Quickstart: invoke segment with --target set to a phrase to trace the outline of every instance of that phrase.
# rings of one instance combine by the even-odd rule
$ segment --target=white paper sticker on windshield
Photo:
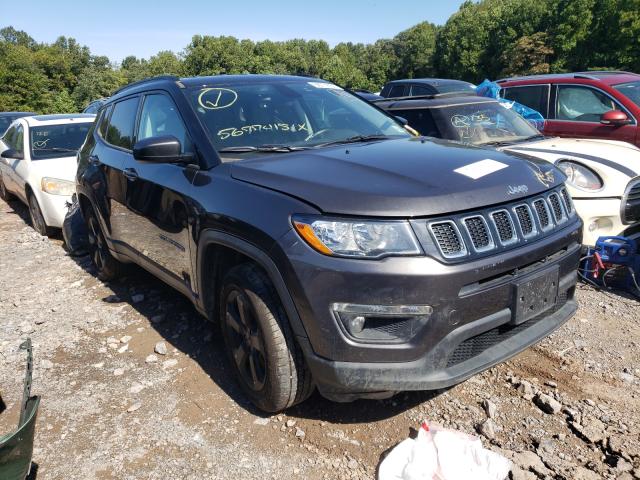
[[[501,162],[490,159],[486,159],[464,166],[454,170],[455,172],[466,176],[475,180],[508,167],[508,165]]]
[[[342,88],[334,84],[325,82],[308,82],[308,84],[316,88],[325,89],[343,90]]]

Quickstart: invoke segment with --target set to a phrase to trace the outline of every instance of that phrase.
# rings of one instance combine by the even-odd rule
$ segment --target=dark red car
[[[638,123],[640,119],[640,75],[628,72],[610,71],[585,72],[516,77],[496,81],[502,87],[501,96],[528,106],[540,112],[546,120],[544,130],[545,135],[580,138],[594,138],[625,141],[640,146],[640,129]]]

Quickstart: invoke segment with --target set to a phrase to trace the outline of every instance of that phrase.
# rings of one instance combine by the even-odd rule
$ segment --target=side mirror
[[[398,121],[404,126],[408,125],[409,122],[408,121],[406,118],[399,116],[395,116],[396,120]]]
[[[160,136],[147,138],[139,141],[133,146],[133,155],[136,160],[148,162],[161,163],[175,163],[185,160],[181,154],[182,147],[180,141],[175,137],[170,134],[165,136]]]
[[[616,126],[620,126],[629,124],[632,122],[628,117],[625,112],[618,110],[612,110],[604,113],[601,117],[600,123],[604,125]]]
[[[0,156],[3,158],[21,160],[25,159],[24,158],[24,153],[11,148],[9,148],[1,153]]]

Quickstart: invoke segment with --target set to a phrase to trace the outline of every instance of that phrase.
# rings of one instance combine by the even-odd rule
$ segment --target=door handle
[[[133,168],[125,168],[123,172],[124,175],[128,180],[133,181],[137,179],[138,175],[137,171]]]
[[[96,166],[100,164],[101,163],[98,156],[94,155],[90,155],[92,156],[89,156],[89,161],[91,164]]]

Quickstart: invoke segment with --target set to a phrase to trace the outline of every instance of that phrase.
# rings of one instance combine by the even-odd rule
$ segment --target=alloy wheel
[[[265,344],[251,303],[245,292],[235,288],[227,294],[225,317],[228,345],[231,351],[233,360],[243,381],[247,387],[256,392],[262,390],[265,386],[267,374],[267,368],[265,356]]]
[[[105,264],[106,255],[105,248],[107,248],[98,222],[94,214],[90,213],[88,216],[88,231],[89,249],[92,260],[99,271],[102,270]]]

